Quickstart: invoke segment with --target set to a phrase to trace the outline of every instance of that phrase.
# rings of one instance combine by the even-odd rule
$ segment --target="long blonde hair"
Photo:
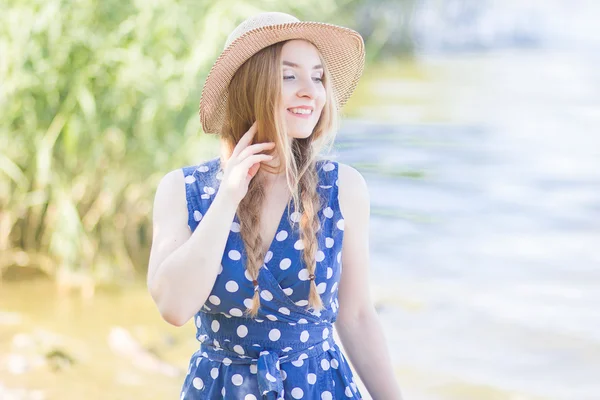
[[[276,153],[281,161],[279,167],[285,167],[286,181],[292,195],[290,200],[301,207],[295,211],[302,213],[299,223],[301,238],[304,245],[302,256],[310,277],[310,292],[308,298],[308,308],[318,311],[323,309],[323,303],[317,289],[314,277],[316,268],[317,234],[321,226],[317,212],[322,208],[321,199],[317,191],[318,177],[316,163],[322,150],[332,146],[338,126],[338,109],[327,67],[321,56],[321,62],[324,68],[323,82],[326,92],[326,101],[319,119],[311,135],[304,139],[289,138],[285,127],[284,118],[279,109],[283,76],[281,68],[281,54],[284,41],[265,48],[254,55],[238,69],[229,86],[225,121],[220,136],[223,152],[221,160],[227,160],[231,155],[236,145],[244,133],[257,121],[257,130],[252,143],[275,142],[275,148],[269,154]],[[263,164],[257,174],[250,182],[247,193],[238,206],[237,213],[240,223],[240,232],[247,255],[246,270],[256,285],[251,306],[245,312],[253,317],[257,315],[260,304],[259,292],[256,287],[259,271],[264,262],[263,243],[260,234],[260,216],[261,206],[265,198],[265,174],[279,172],[273,167]]]

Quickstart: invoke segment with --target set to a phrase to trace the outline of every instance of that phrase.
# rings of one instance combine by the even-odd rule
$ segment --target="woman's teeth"
[[[287,109],[293,113],[297,114],[301,114],[308,115],[312,113],[312,110],[306,109],[297,108],[293,108],[291,109]]]

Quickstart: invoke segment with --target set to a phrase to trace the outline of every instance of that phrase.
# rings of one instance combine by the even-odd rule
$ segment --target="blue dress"
[[[258,316],[252,318],[243,314],[253,297],[254,284],[245,270],[246,254],[240,234],[240,227],[237,215],[233,219],[218,275],[209,297],[194,318],[197,329],[196,337],[200,344],[199,349],[192,355],[180,398],[192,400],[207,399],[247,400],[272,399],[362,399],[349,366],[333,337],[332,332],[339,305],[337,295],[338,284],[342,270],[341,255],[344,226],[344,220],[339,208],[337,179],[339,163],[320,159],[316,164],[319,177],[317,189],[324,205],[318,212],[322,228],[317,234],[318,239],[317,264],[315,282],[325,308],[318,313],[307,309],[310,280],[300,251],[304,247],[297,228],[300,215],[292,204],[286,207],[257,279],[261,302]],[[182,168],[185,178],[189,229],[194,231],[213,201],[223,175],[219,158],[214,158],[199,165]]]

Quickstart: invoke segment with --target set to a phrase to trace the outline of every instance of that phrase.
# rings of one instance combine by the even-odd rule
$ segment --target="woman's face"
[[[322,67],[317,48],[310,42],[303,40],[291,40],[282,46],[281,65],[283,76],[281,95],[281,111],[284,115],[289,136],[293,138],[305,138],[310,136],[319,119],[326,100],[326,92],[322,80],[324,71]]]

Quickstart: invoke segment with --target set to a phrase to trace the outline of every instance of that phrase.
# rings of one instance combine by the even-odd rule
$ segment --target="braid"
[[[264,254],[262,254],[263,243],[260,234],[260,207],[265,198],[265,193],[263,184],[262,175],[258,174],[249,184],[247,195],[243,198],[238,207],[237,213],[240,221],[240,233],[246,249],[247,257],[246,269],[254,285],[255,290],[252,298],[251,307],[247,308],[245,313],[253,317],[257,315],[260,304],[258,281],[258,276],[264,260]]]

